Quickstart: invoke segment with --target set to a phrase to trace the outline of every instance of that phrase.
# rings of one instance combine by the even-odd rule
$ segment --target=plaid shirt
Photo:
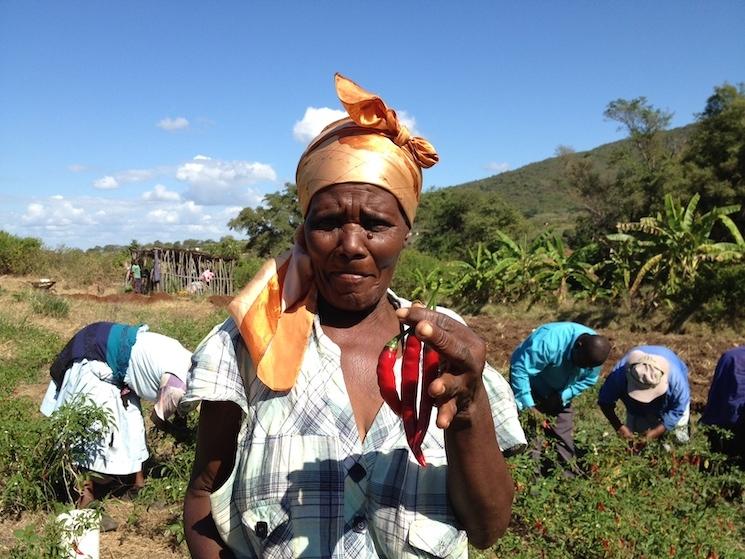
[[[360,440],[341,369],[340,349],[323,333],[317,316],[296,385],[288,392],[272,392],[257,378],[248,353],[232,318],[215,328],[198,346],[182,405],[193,408],[200,400],[236,402],[244,412],[234,469],[228,480],[211,495],[212,514],[221,536],[238,557],[467,557],[467,539],[448,502],[446,484],[446,462],[443,431],[432,424],[422,445],[429,467],[419,468],[408,447],[400,418],[383,404],[364,440]],[[505,451],[526,444],[511,391],[505,379],[487,364],[484,375],[500,447]],[[400,379],[400,357],[395,372]]]

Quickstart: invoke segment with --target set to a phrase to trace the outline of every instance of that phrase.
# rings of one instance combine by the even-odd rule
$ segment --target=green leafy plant
[[[54,318],[64,318],[68,316],[70,308],[68,301],[62,297],[51,293],[41,292],[34,295],[31,299],[31,305],[33,312],[37,314]]]

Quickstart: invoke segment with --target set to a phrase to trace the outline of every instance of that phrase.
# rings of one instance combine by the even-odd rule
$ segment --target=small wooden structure
[[[136,249],[131,251],[132,262],[139,262],[143,275],[143,290],[147,293],[156,292],[216,295],[233,295],[233,280],[236,263],[234,259],[214,256],[203,252],[198,249],[183,249],[158,247]],[[210,270],[214,275],[210,282],[199,279],[206,270]],[[157,275],[159,269],[159,282]]]

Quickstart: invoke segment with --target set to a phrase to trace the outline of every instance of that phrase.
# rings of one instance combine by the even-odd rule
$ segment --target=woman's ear
[[[305,251],[307,251],[307,246],[304,233],[304,225],[302,222],[297,228],[294,235],[296,243]]]

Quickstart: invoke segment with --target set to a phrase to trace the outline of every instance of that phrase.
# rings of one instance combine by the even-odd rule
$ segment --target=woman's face
[[[310,202],[304,224],[304,240],[313,265],[315,283],[321,296],[332,306],[342,310],[361,311],[374,307],[384,295],[390,284],[397,260],[409,233],[409,228],[396,199],[391,193],[374,185],[355,183],[344,183],[325,188],[314,195]]]

